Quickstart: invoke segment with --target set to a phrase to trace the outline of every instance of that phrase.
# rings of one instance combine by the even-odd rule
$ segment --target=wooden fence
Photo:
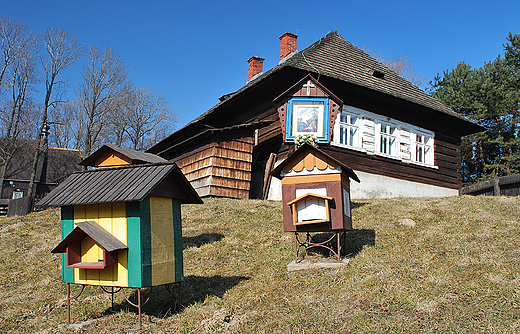
[[[32,211],[34,203],[34,199],[31,197],[21,197],[23,198],[14,199],[10,199],[7,214],[8,217],[17,216],[22,216],[26,215]]]
[[[520,196],[520,174],[516,174],[514,175],[500,177],[495,179],[482,182],[462,188],[460,191],[460,195],[473,195],[496,196]]]

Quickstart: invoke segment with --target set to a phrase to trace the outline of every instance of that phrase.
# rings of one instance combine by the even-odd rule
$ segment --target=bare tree
[[[14,153],[19,149],[22,143],[19,139],[28,137],[29,124],[33,119],[31,113],[34,109],[29,96],[37,80],[37,71],[35,67],[35,56],[32,50],[33,41],[32,37],[27,31],[24,24],[8,18],[0,18],[0,38],[2,42],[1,49],[3,57],[0,75],[0,84],[5,88],[0,113],[0,129],[2,137],[2,144],[0,150],[0,197],[3,191],[3,184],[8,166]]]
[[[107,48],[102,54],[96,47],[90,47],[90,58],[88,64],[83,69],[82,75],[83,79],[77,94],[78,104],[78,135],[81,139],[78,144],[83,153],[83,157],[88,157],[97,146],[109,120],[114,116],[112,115],[122,108],[122,102],[129,89],[129,84],[127,80],[127,68],[123,63],[119,56],[114,55],[111,48]]]
[[[416,86],[419,87],[423,86],[425,82],[425,79],[418,76],[418,75],[413,69],[413,64],[410,58],[406,56],[401,55],[392,57],[393,58],[387,58],[380,54],[375,53],[365,47],[364,46],[363,51],[371,56],[388,68],[404,78]]]
[[[8,17],[0,18],[0,35],[2,58],[2,63],[0,66],[0,93],[4,79],[9,67],[19,58],[21,53],[25,53],[31,46],[33,42],[32,37],[28,33],[25,24],[14,20]]]
[[[49,108],[61,102],[52,98],[55,85],[59,85],[58,77],[65,68],[72,65],[84,55],[83,45],[77,41],[77,38],[72,36],[64,29],[60,29],[48,28],[41,38],[42,50],[38,53],[44,72],[46,92],[38,135],[37,139],[42,139],[44,132],[47,127]],[[28,197],[33,196],[36,171],[41,150],[43,146],[41,141],[35,152],[32,168],[28,192]]]
[[[132,91],[127,102],[126,109],[126,115],[127,125],[125,130],[132,147],[135,150],[142,150],[152,145],[152,141],[157,140],[156,135],[162,132],[160,127],[167,127],[172,128],[175,121],[177,121],[176,112],[171,112],[166,101],[162,95],[156,96],[155,92],[147,88],[147,89],[140,87]]]
[[[81,140],[81,133],[77,132],[78,127],[76,114],[78,113],[77,100],[69,100],[57,105],[53,114],[53,120],[49,123],[51,130],[49,141],[52,146],[62,148],[76,148]]]

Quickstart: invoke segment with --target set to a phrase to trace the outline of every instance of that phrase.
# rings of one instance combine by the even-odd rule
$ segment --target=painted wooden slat
[[[114,236],[126,245],[127,245],[127,230],[126,207],[126,203],[122,202],[117,202],[112,204],[112,232]],[[128,286],[128,250],[118,251],[118,265],[114,269],[114,274],[115,286]]]
[[[82,255],[82,262],[96,262],[103,257],[103,253],[102,249],[98,246],[94,244],[86,253],[85,261]],[[97,221],[99,218],[99,209],[97,204],[91,204],[85,206],[85,211],[86,215],[85,220],[92,220]],[[99,270],[79,269],[86,271],[87,284],[97,285],[99,284],[100,276]],[[82,254],[84,248],[83,241],[82,243]],[[84,239],[88,239],[93,240],[89,238]]]
[[[141,248],[141,227],[140,206],[140,202],[135,201],[126,204],[127,235],[128,257],[128,287],[142,287],[141,260],[142,255],[140,250]]]
[[[152,272],[151,249],[151,217],[150,198],[146,198],[140,202],[140,227],[141,261],[141,281],[142,287],[152,286]]]
[[[162,198],[150,197],[151,247],[152,277],[152,285],[160,285],[174,282],[175,278],[175,264],[173,219],[172,204],[172,200],[168,198]]]
[[[63,240],[70,233],[71,233],[74,228],[74,208],[71,206],[65,206],[61,208],[61,239]],[[68,283],[74,283],[74,269],[70,268],[66,268],[66,254],[64,253],[61,255],[62,259],[62,278],[63,282]]]
[[[173,199],[172,202],[173,226],[174,236],[174,243],[175,273],[174,282],[180,282],[184,280],[183,265],[183,245],[182,232],[181,209],[181,203],[178,199]]]
[[[317,182],[321,182],[340,181],[341,179],[341,174],[319,174],[315,175],[311,176],[313,177],[305,176],[288,176],[282,179],[282,185],[297,184],[313,183]]]

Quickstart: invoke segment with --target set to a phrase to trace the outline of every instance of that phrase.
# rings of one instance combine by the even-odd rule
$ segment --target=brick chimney
[[[297,37],[299,36],[294,34],[287,32],[280,36],[279,38],[281,42],[280,43],[280,61],[282,60],[289,55],[297,51]]]
[[[252,56],[248,61],[249,65],[248,74],[248,81],[249,81],[255,76],[258,74],[263,72],[263,61],[266,59],[256,56]]]

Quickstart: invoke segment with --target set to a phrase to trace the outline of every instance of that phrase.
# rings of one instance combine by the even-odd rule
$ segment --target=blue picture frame
[[[327,98],[305,97],[292,97],[287,104],[285,142],[294,142],[297,135],[311,134],[315,135],[318,140],[318,143],[329,143],[329,106],[330,100]]]

